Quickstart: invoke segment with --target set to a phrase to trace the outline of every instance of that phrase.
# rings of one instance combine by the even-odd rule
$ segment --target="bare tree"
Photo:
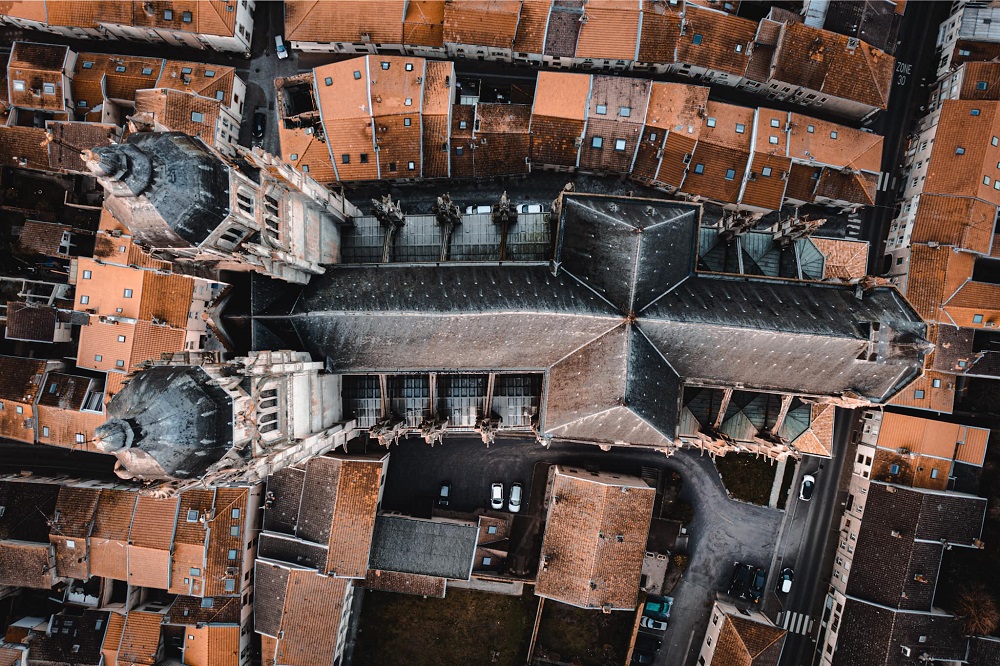
[[[955,614],[963,620],[964,631],[968,635],[990,635],[1000,624],[1000,608],[995,598],[983,584],[973,584],[963,586],[956,599],[955,608]]]

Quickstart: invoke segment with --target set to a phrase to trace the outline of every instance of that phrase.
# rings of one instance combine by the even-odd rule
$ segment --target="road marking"
[[[785,612],[781,620],[781,628],[785,629],[790,633],[794,633],[804,635],[809,635],[813,625],[813,619],[806,614],[794,612]]]

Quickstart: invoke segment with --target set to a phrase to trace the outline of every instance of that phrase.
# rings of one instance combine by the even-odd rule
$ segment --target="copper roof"
[[[521,0],[447,0],[444,9],[444,42],[497,48],[510,49],[513,44],[521,7]]]
[[[996,205],[974,198],[932,194],[923,194],[919,201],[911,235],[911,243],[934,243],[958,247],[986,255],[990,253],[998,209]]]
[[[633,609],[637,603],[638,586],[655,492],[638,479],[604,473],[599,475],[568,468],[556,467],[543,540],[536,590],[538,595],[586,608]]]
[[[334,42],[356,42],[363,41],[382,44],[402,44],[402,28],[406,3],[402,0],[389,0],[379,3],[378,11],[372,11],[372,6],[353,0],[289,0],[285,6],[285,22],[284,31],[285,39],[292,41],[327,43]]]
[[[811,89],[823,94],[854,101],[876,108],[886,108],[891,87],[895,58],[861,41],[850,42],[848,37],[802,24],[789,22],[785,24],[773,61],[773,79]]]

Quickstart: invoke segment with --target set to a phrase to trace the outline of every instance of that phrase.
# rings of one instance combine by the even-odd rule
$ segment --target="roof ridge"
[[[881,89],[878,78],[873,67],[873,60],[870,49],[875,49],[864,41],[860,41],[859,46],[863,51],[868,70],[875,88],[879,93],[880,98],[883,104],[887,105],[891,91],[891,86],[892,78],[890,78],[890,86],[889,93]]]
[[[300,20],[293,26],[287,26],[287,6],[285,10],[286,23],[284,33],[287,38],[290,33],[294,33],[299,28],[306,18],[316,7],[319,3],[319,0],[314,0],[309,7],[303,10],[300,10]],[[307,3],[303,0],[299,0],[297,3],[300,7]]]

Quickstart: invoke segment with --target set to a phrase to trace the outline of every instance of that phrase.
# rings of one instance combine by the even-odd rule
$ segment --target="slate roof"
[[[695,260],[700,208],[691,204],[587,195],[565,195],[551,266],[531,263],[335,266],[307,285],[293,305],[285,303],[258,314],[260,323],[280,326],[290,323],[302,345],[335,372],[366,373],[531,370],[548,372],[548,398],[542,412],[541,431],[566,439],[665,445],[675,434],[680,380],[820,396],[836,396],[850,391],[883,403],[918,373],[925,347],[925,326],[894,288],[877,288],[864,292],[846,286],[696,273]],[[873,335],[865,322],[880,322],[881,329]]]
[[[59,614],[52,617],[51,632],[35,634],[31,639],[29,651],[29,664],[44,664],[48,666],[100,666],[102,659],[101,648],[107,628],[109,613],[105,611],[86,610],[79,616]]]
[[[474,524],[426,520],[396,515],[379,515],[376,519],[368,569],[390,571],[464,580],[469,580],[478,538],[478,526]]]
[[[967,641],[962,635],[961,622],[953,616],[942,614],[930,614],[894,611],[884,607],[849,598],[845,605],[833,659],[833,666],[915,666],[926,662],[919,657],[925,653],[935,660],[948,661],[962,661],[966,655]],[[911,648],[911,656],[904,656],[901,649],[904,645]],[[920,636],[926,637],[921,643]]]
[[[8,339],[44,342],[53,342],[58,318],[57,310],[51,306],[43,304],[32,304],[20,301],[7,302],[7,318],[5,336]]]

